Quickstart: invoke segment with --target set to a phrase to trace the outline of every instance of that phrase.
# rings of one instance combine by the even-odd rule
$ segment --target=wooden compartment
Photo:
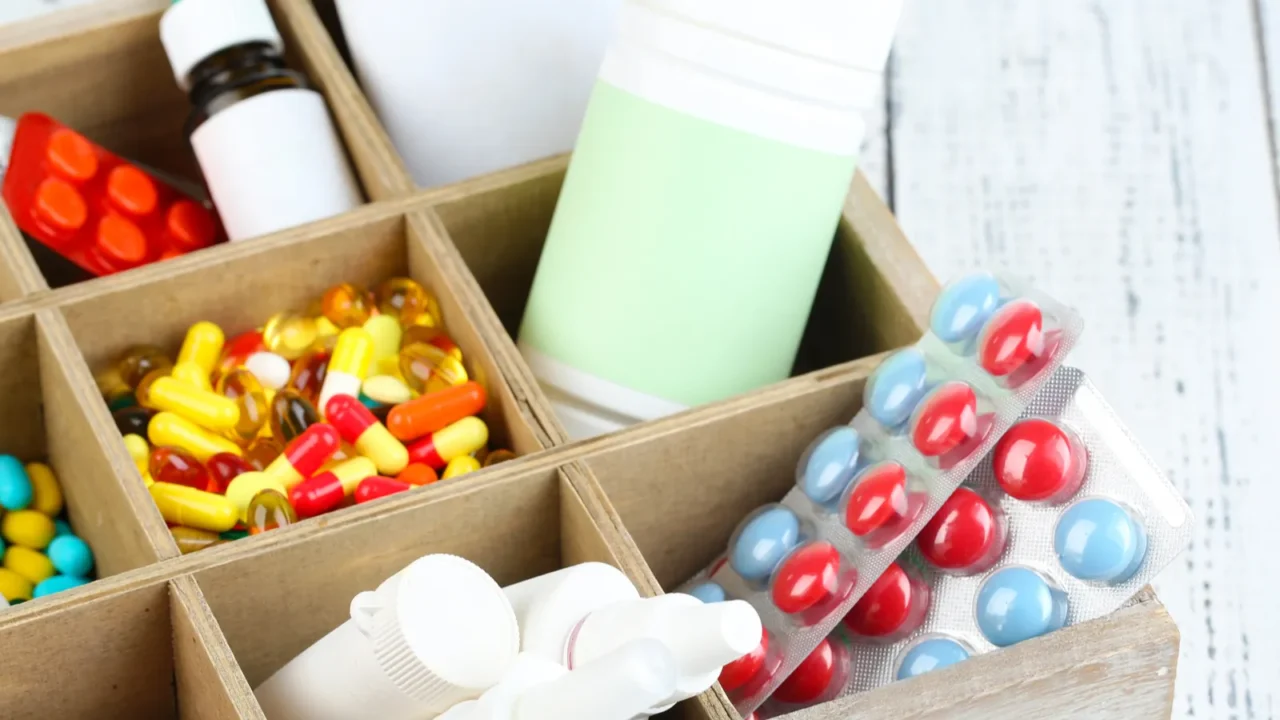
[[[5,421],[0,431],[0,452],[14,455],[23,462],[42,461],[51,466],[63,490],[65,511],[74,532],[89,544],[95,556],[95,570],[100,578],[143,567],[173,555],[163,543],[164,525],[153,523],[146,513],[146,491],[119,482],[107,452],[107,440],[89,418],[88,407],[78,389],[87,373],[57,312],[42,311],[36,315],[22,314],[0,321],[0,374],[6,405]],[[82,591],[71,590],[31,602],[31,607],[60,602]],[[7,612],[24,613],[27,604]]]
[[[349,618],[350,599],[358,592],[372,588],[422,555],[433,553],[453,553],[477,563],[504,585],[585,561],[600,561],[625,569],[636,560],[625,557],[629,547],[610,537],[611,529],[594,523],[600,512],[594,493],[581,491],[564,473],[553,466],[529,469],[506,468],[501,474],[454,485],[448,493],[430,497],[408,494],[381,501],[377,512],[340,520],[329,526],[313,526],[290,537],[278,536],[272,546],[249,552],[193,573],[250,687],[258,685],[303,649]],[[705,717],[697,700],[684,703],[675,717]]]
[[[57,718],[121,718],[226,720],[240,716],[235,701],[217,672],[218,646],[226,647],[190,578],[155,578],[124,584],[113,593],[51,612],[20,616],[0,615],[0,641],[9,649],[0,660],[0,705],[11,720]]]
[[[0,29],[0,114],[15,117],[30,110],[44,112],[124,158],[141,163],[201,187],[201,176],[183,129],[190,108],[186,95],[178,87],[159,38],[159,17],[171,3],[166,0],[109,0],[95,5]],[[362,141],[376,132],[365,118],[344,108],[343,89],[331,81],[325,54],[314,52],[305,20],[299,25],[287,10],[287,0],[269,0],[291,67],[307,73],[315,88],[326,96],[359,177],[370,195],[385,196],[388,172],[382,167],[391,161],[372,144]],[[68,282],[61,276],[42,278],[27,247],[7,214],[0,210],[0,259],[9,260],[8,273],[21,280],[10,279],[0,272],[0,301]],[[37,257],[51,253],[37,243],[33,250]]]
[[[130,347],[150,342],[175,354],[190,324],[204,319],[222,326],[228,337],[260,326],[273,313],[287,309],[303,310],[334,284],[348,282],[371,286],[389,277],[408,275],[436,294],[447,330],[461,348],[469,374],[489,391],[489,404],[481,416],[489,426],[493,447],[508,447],[520,455],[541,449],[530,420],[515,400],[482,333],[465,310],[453,284],[426,249],[415,217],[391,206],[372,208],[339,218],[312,229],[302,228],[254,241],[221,247],[201,256],[186,257],[96,283],[95,291],[61,304],[61,311],[86,363],[95,372],[110,365]],[[105,404],[98,398],[86,411],[115,430]],[[125,451],[116,432],[107,449],[123,464]],[[136,469],[122,465],[130,487],[143,488]],[[154,506],[146,511],[159,523]]]
[[[625,431],[586,451],[583,460],[662,588],[670,592],[721,555],[738,523],[755,507],[781,498],[795,483],[795,462],[809,442],[828,427],[848,422],[860,407],[864,384],[879,358],[874,357],[790,381],[787,392],[740,399]],[[964,662],[946,670],[785,716],[808,720],[853,717],[1057,717],[1080,716],[1118,718],[1168,716],[1178,641],[1177,628],[1148,587],[1131,606],[1114,614]]]

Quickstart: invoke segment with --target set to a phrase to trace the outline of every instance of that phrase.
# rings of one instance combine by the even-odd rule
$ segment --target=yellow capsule
[[[34,588],[32,583],[20,574],[6,568],[0,568],[0,594],[11,604],[31,600]]]
[[[51,561],[44,553],[24,547],[15,545],[5,550],[3,562],[5,568],[17,573],[35,585],[45,580],[57,573]]]
[[[288,492],[283,481],[278,477],[261,472],[245,472],[234,478],[227,487],[225,495],[236,507],[240,522],[247,522],[249,517],[248,512],[250,504],[254,497],[264,490],[273,490],[286,497]]]
[[[398,321],[390,315],[378,315],[367,320],[363,327],[370,335],[374,342],[372,372],[385,373],[389,368],[397,367],[402,330]]]
[[[433,345],[421,343],[415,343],[400,350],[399,359],[401,374],[410,388],[420,393],[427,393],[463,384],[468,381],[468,374],[462,363],[447,352]]]
[[[26,464],[26,470],[32,486],[33,498],[30,508],[52,518],[57,516],[63,508],[63,496],[61,488],[51,468],[43,463],[34,462]]]
[[[191,387],[206,392],[212,392],[213,388],[210,382],[210,376],[193,362],[178,362],[170,372],[170,377]]]
[[[203,371],[206,382],[216,366],[221,354],[225,340],[224,334],[220,327],[209,321],[201,321],[194,324],[189,328],[177,357],[177,364],[193,363]]]
[[[161,412],[153,417],[148,427],[148,436],[152,445],[179,447],[190,452],[203,463],[212,455],[222,452],[227,452],[242,458],[244,454],[243,450],[235,443],[201,428],[190,421],[172,412]]]
[[[385,405],[397,405],[407,402],[413,398],[412,392],[399,378],[389,375],[377,375],[365,379],[361,386],[361,391],[366,397]]]
[[[367,375],[372,361],[374,344],[371,335],[362,328],[347,328],[340,333],[333,351],[322,387],[317,408],[323,418],[328,400],[335,395],[344,394],[357,397],[361,383]]]
[[[149,486],[149,491],[162,516],[168,523],[196,528],[213,532],[222,532],[232,529],[237,522],[238,516],[235,504],[229,499],[223,496],[176,484],[157,482]]]
[[[149,392],[151,405],[159,410],[173,412],[207,429],[220,431],[233,430],[240,420],[239,408],[234,400],[215,393],[194,388],[171,377],[157,378],[152,384]]]
[[[298,358],[312,347],[317,340],[318,332],[316,323],[313,318],[289,312],[282,312],[272,316],[265,324],[262,331],[263,342],[269,350],[290,360]]]
[[[448,479],[466,474],[481,469],[481,463],[470,455],[464,455],[451,459],[442,475],[442,479]]]
[[[377,475],[377,469],[373,461],[364,457],[355,457],[333,467],[328,471],[337,477],[341,483],[346,496],[351,497],[362,480]]]
[[[485,447],[489,436],[487,425],[477,417],[472,416],[463,418],[415,443],[410,448],[412,462],[424,462],[438,468],[458,457],[476,452]]]
[[[146,475],[149,468],[150,446],[144,438],[139,435],[131,434],[124,435],[123,440],[127,450],[141,474]]]
[[[20,510],[7,513],[0,522],[0,534],[10,543],[36,550],[44,550],[56,535],[56,526],[51,518],[35,510]]]
[[[168,528],[180,552],[185,555],[223,542],[218,533],[191,527],[177,526]]]
[[[149,488],[155,482],[148,470],[142,474],[142,478],[145,486]]]

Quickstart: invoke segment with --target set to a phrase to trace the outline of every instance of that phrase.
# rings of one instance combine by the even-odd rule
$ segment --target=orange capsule
[[[231,430],[235,439],[247,442],[255,437],[267,421],[269,412],[264,390],[253,373],[245,369],[237,368],[226,373],[219,379],[216,389],[218,394],[233,401],[239,409],[239,420]]]
[[[151,450],[148,463],[148,471],[154,481],[186,486],[199,490],[207,490],[209,483],[207,470],[193,454],[181,448],[161,446]]]
[[[322,314],[339,329],[344,328],[362,326],[371,316],[371,304],[368,292],[362,288],[350,283],[342,283],[327,290],[322,299]]]
[[[413,440],[441,429],[465,417],[476,415],[486,406],[486,395],[482,386],[472,381],[425,394],[411,401],[395,406],[387,416],[387,429],[399,440]]]
[[[396,478],[413,486],[421,486],[430,484],[438,481],[439,477],[436,471],[428,465],[421,463],[411,463],[402,470]]]

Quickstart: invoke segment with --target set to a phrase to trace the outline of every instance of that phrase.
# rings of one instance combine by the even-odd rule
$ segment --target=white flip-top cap
[[[190,89],[188,75],[197,64],[218,52],[232,46],[254,42],[270,43],[283,52],[284,45],[265,0],[178,0],[163,15],[160,22],[160,36],[178,85],[185,91]]]
[[[564,662],[567,640],[572,629],[592,611],[619,601],[636,599],[640,597],[634,585],[623,572],[605,563],[590,562],[568,567],[506,587],[504,591],[514,610],[521,632],[521,651],[535,652],[557,662]]]
[[[501,589],[484,570],[457,556],[438,554],[420,558],[373,591],[359,594],[352,600],[351,617],[370,638],[378,665],[397,688],[435,712],[442,712],[460,701],[473,698],[500,681],[519,651],[519,630],[514,613]]]
[[[9,117],[0,115],[0,184],[2,184],[8,167],[10,158],[17,129],[17,121]]]
[[[598,659],[571,672],[535,653],[522,653],[500,683],[477,700],[458,704],[437,720],[629,720],[641,715],[671,695],[675,689],[677,674],[674,657],[662,643],[653,639],[639,639],[625,644]]]
[[[670,704],[705,691],[715,682],[723,666],[753,650],[760,642],[762,627],[758,613],[745,601],[737,600],[707,605],[690,595],[675,593],[656,597],[618,603],[595,611],[584,620],[572,642],[568,657],[568,667],[575,669],[600,657],[632,639],[649,638],[657,639],[671,651],[678,669],[676,692],[663,703]]]

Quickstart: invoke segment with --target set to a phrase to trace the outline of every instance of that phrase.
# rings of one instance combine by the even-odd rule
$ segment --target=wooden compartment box
[[[424,553],[453,552],[478,562],[504,584],[586,559],[606,561],[624,569],[645,594],[676,587],[718,553],[745,512],[786,492],[799,451],[820,431],[855,414],[866,377],[881,354],[918,338],[937,286],[866,181],[854,181],[793,378],[751,393],[585,442],[570,445],[512,343],[567,162],[556,157],[441,189],[416,191],[321,19],[333,9],[322,0],[268,0],[295,62],[326,96],[371,203],[337,218],[56,290],[39,273],[17,229],[0,211],[0,375],[9,411],[0,429],[0,450],[30,460],[47,457],[63,483],[75,530],[94,546],[102,580],[1,612],[0,717],[262,718],[250,688],[344,619],[348,600]],[[250,328],[278,310],[304,306],[337,281],[372,283],[399,273],[414,277],[438,295],[449,330],[491,398],[484,417],[497,439],[522,457],[476,473],[186,556],[180,556],[133,467],[93,380],[93,372],[135,342],[152,342],[174,349],[191,322],[210,318],[231,333]],[[1148,591],[1122,611],[937,673],[792,715],[799,719],[862,717],[1168,717],[1177,652],[1177,630]],[[73,11],[0,29],[0,114],[46,110],[122,155],[192,178],[196,174],[180,130],[186,108],[158,44],[156,23],[168,0],[103,0]],[[718,687],[671,710],[671,717],[732,720],[738,717]]]

